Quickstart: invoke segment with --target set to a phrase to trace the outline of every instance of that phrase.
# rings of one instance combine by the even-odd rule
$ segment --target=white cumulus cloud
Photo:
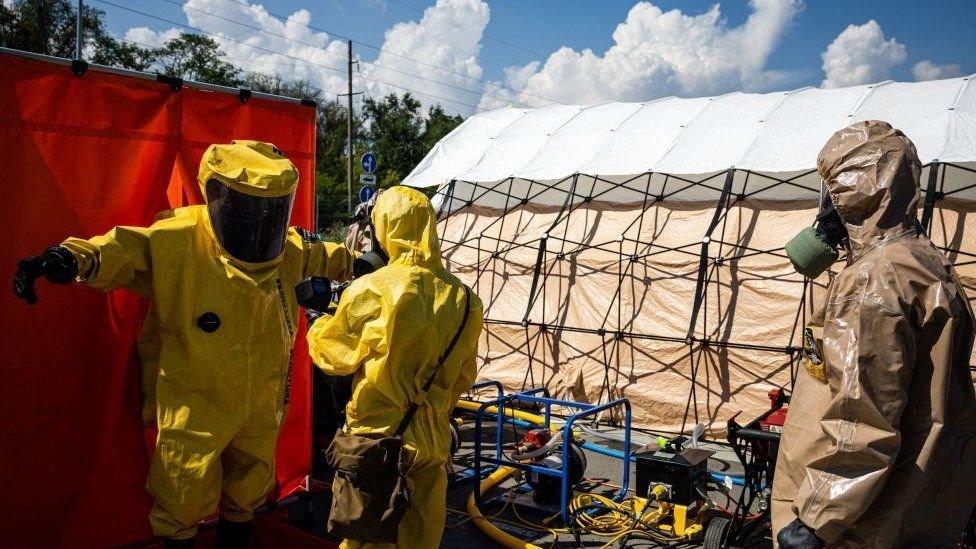
[[[580,52],[565,46],[551,54],[543,63],[536,61],[521,67],[511,67],[506,72],[506,86],[518,91],[501,98],[502,86],[496,83],[496,93],[483,99],[482,106],[486,108],[504,105],[504,99],[531,104],[542,104],[552,101],[567,103],[591,103],[611,100],[642,101],[668,95],[706,95],[741,89],[763,89],[786,82],[791,76],[787,73],[766,70],[766,62],[785,31],[803,6],[801,0],[750,0],[751,15],[741,26],[731,27],[725,21],[717,4],[702,14],[688,15],[677,9],[666,11],[649,2],[640,2],[631,8],[625,21],[619,24],[613,34],[614,43],[603,55],[586,48]]]
[[[161,46],[167,41],[180,35],[180,29],[173,28],[162,31],[156,31],[147,27],[135,27],[127,30],[122,38],[126,41],[132,42],[142,46],[156,48]]]
[[[490,18],[488,4],[481,0],[438,0],[435,5],[426,9],[419,21],[399,23],[388,29],[378,57],[371,63],[360,59],[359,72],[354,78],[356,91],[366,91],[375,97],[410,90],[425,105],[441,104],[451,113],[472,114],[484,91],[482,80],[483,70],[478,61],[483,31]],[[315,30],[308,10],[299,9],[283,20],[269,13],[263,5],[242,0],[187,0],[182,7],[189,25],[211,36],[226,54],[229,61],[245,71],[277,75],[286,80],[304,79],[323,90],[323,95],[327,100],[347,92],[347,42]],[[144,27],[134,27],[125,32],[125,39],[150,46],[158,46],[181,33],[179,28],[157,31]]]
[[[478,60],[483,33],[490,19],[490,11],[487,3],[481,0],[437,0],[436,4],[426,9],[419,21],[397,23],[386,31],[381,52],[375,61],[363,66],[362,71],[367,88],[372,95],[378,96],[390,93],[403,93],[403,86],[414,91],[417,98],[427,104],[441,103],[447,111],[470,114],[479,101],[483,91],[483,70]]]
[[[283,20],[272,15],[260,4],[229,2],[225,0],[187,0],[183,9],[190,25],[210,34],[217,42],[233,64],[247,71],[278,75],[289,80],[304,79],[321,88],[327,99],[345,91],[347,48],[345,41],[332,39],[328,34],[310,29],[311,15],[305,8],[296,11]]]
[[[322,89],[325,98],[330,99],[345,91],[347,48],[345,41],[332,39],[328,34],[310,29],[311,17],[307,10],[301,9],[282,20],[270,14],[262,5],[222,0],[187,0],[182,7],[189,26],[199,29],[216,41],[231,63],[246,72],[257,72],[279,76],[286,80],[305,80]],[[157,47],[184,32],[194,32],[180,28],[174,28],[158,31],[144,27],[133,27],[125,32],[123,39],[148,46]]]
[[[862,25],[850,25],[840,33],[821,55],[825,77],[821,87],[830,88],[859,85],[890,79],[891,69],[903,63],[907,57],[906,47],[892,38],[887,40],[880,25],[873,19]]]
[[[956,77],[961,75],[961,67],[957,64],[951,64],[939,65],[927,60],[922,60],[914,65],[912,69],[912,74],[916,81],[923,81],[948,78]]]

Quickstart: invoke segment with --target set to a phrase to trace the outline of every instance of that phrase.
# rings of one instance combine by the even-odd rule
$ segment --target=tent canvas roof
[[[976,166],[976,86],[969,77],[912,83],[890,82],[839,89],[805,88],[793,91],[758,94],[737,92],[710,98],[665,98],[643,103],[606,103],[588,106],[554,105],[531,109],[506,108],[474,115],[442,139],[403,182],[414,187],[441,186],[453,180],[484,185],[510,180],[516,190],[532,182],[558,182],[577,174],[596,176],[591,184],[623,181],[647,173],[679,175],[697,179],[733,168],[785,179],[814,169],[818,151],[834,131],[859,120],[883,119],[905,132],[915,143],[923,164],[936,161]],[[814,173],[778,190],[775,199],[810,198],[802,187],[816,187],[819,181]],[[603,200],[622,203],[633,199],[626,193],[602,193]],[[676,201],[708,198],[694,193],[673,196]],[[976,190],[968,190],[957,197],[976,199]],[[530,201],[545,202],[525,192]],[[471,198],[483,197],[469,188]]]

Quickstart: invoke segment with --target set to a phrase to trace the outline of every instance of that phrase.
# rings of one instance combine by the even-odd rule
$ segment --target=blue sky
[[[374,94],[415,87],[427,103],[441,102],[460,112],[512,104],[544,104],[549,101],[648,100],[661,95],[705,95],[741,89],[755,91],[824,85],[853,85],[876,79],[911,80],[976,72],[976,36],[971,27],[976,14],[975,1],[922,2],[807,0],[724,1],[713,20],[706,17],[716,2],[656,0],[642,10],[625,1],[521,1],[441,0],[427,24],[401,29],[401,35],[390,37],[386,32],[398,24],[421,21],[435,2],[416,0],[185,0],[111,0],[117,4],[213,32],[239,64],[267,72],[299,73],[325,88],[340,87],[342,75],[325,67],[341,68],[344,48],[336,33],[403,55],[378,61],[377,51],[357,45],[357,54],[364,62],[364,85]],[[119,36],[137,36],[143,42],[163,39],[173,25],[92,0],[95,6],[105,11],[110,30]],[[259,31],[227,23],[231,20],[266,27],[260,6],[270,13],[288,16],[307,9],[308,37],[278,42],[271,27],[261,50],[242,47],[242,43],[261,38]],[[664,35],[678,19],[705,37],[695,42],[713,41],[710,46],[683,51]],[[312,43],[332,52],[312,65],[290,69],[308,54],[296,52],[269,62],[269,52]],[[636,35],[616,56],[603,56],[615,44],[614,31],[623,22],[633,23]],[[738,36],[751,16],[756,16],[762,37],[754,40]],[[822,55],[836,40],[834,79],[825,74]],[[742,63],[725,57],[749,57],[766,47],[768,52]],[[878,25],[861,27],[839,39],[849,25],[864,26],[871,19]],[[130,34],[141,26],[161,34]],[[488,82],[501,86],[496,92],[485,91]],[[559,59],[549,59],[554,52],[568,46]],[[428,65],[447,66],[442,71]]]

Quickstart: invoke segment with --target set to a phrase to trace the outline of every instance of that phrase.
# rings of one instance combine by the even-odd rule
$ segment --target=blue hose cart
[[[474,468],[479,477],[483,474],[482,467],[486,464],[494,469],[502,465],[541,475],[554,477],[560,480],[560,508],[563,521],[569,523],[569,500],[573,493],[570,484],[570,447],[573,443],[573,426],[577,421],[614,408],[624,408],[624,439],[622,461],[622,483],[616,498],[623,499],[627,494],[629,486],[630,439],[631,425],[631,405],[628,399],[619,399],[600,405],[582,403],[551,398],[547,388],[538,388],[507,395],[501,394],[496,399],[482,403],[475,416],[475,437]],[[562,427],[562,463],[559,469],[507,459],[502,450],[507,407],[514,409],[516,402],[539,405],[544,409],[544,424],[539,427],[551,428],[552,406],[558,406],[578,411],[569,415]],[[482,425],[485,419],[495,420],[494,457],[484,456]],[[479,483],[475,484],[475,500],[480,506],[483,500]],[[494,413],[487,412],[490,407],[497,407]]]
[[[459,471],[451,467],[452,474],[449,480],[449,486],[454,486],[472,481],[476,479],[480,479],[494,471],[495,468],[485,471],[479,476],[476,469],[472,467],[467,467]],[[495,388],[495,398],[503,397],[505,392],[501,383],[493,380],[484,380],[474,384],[468,392],[471,393],[489,388]],[[461,433],[458,424],[452,423],[452,429],[456,432],[452,433],[458,448],[460,448],[461,438]],[[454,454],[454,448],[452,448],[452,457]]]

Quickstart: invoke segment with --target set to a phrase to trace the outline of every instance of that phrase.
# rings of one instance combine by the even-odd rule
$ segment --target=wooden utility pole
[[[83,0],[78,0],[78,9],[76,21],[76,42],[75,59],[80,60],[82,59],[83,40]]]
[[[352,214],[353,208],[353,166],[354,144],[353,101],[353,47],[351,38],[348,42],[348,121],[347,126],[348,134],[347,138],[348,144],[347,169],[348,212]]]

